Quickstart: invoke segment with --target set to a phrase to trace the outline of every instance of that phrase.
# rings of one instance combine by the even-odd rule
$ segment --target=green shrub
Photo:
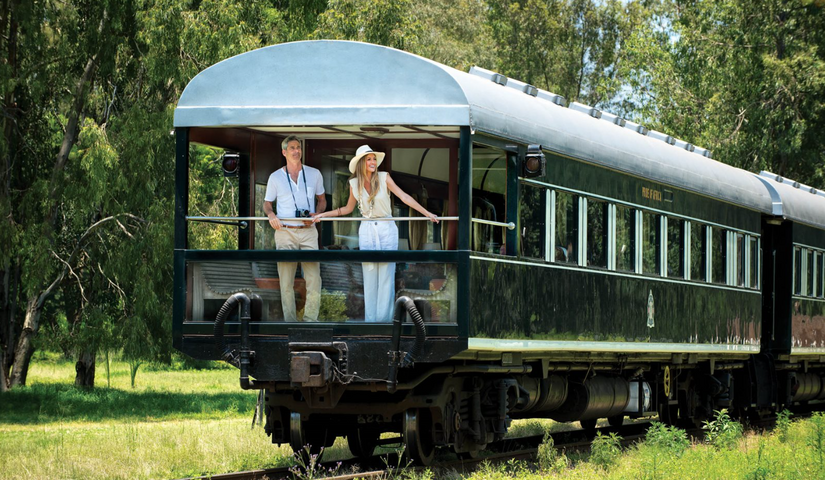
[[[598,432],[592,443],[590,461],[598,466],[606,469],[615,463],[621,452],[619,436],[615,433],[611,433],[608,435],[602,435],[601,432]]]
[[[785,443],[787,440],[791,422],[790,418],[791,412],[786,409],[777,414],[776,425],[776,431],[778,435],[780,442]]]
[[[319,319],[332,322],[339,321],[346,321],[348,318],[346,313],[347,309],[346,295],[342,292],[334,291],[329,291],[322,289],[319,315]]]
[[[705,430],[706,441],[718,449],[733,449],[742,437],[743,433],[743,428],[741,424],[731,419],[726,408],[715,412],[716,416],[714,420],[705,421],[703,429]]]
[[[538,448],[536,456],[539,469],[544,472],[549,472],[560,473],[568,467],[569,463],[567,457],[556,449],[554,445],[554,440],[550,434],[546,432],[543,442]]]
[[[825,415],[821,412],[817,412],[810,418],[810,432],[806,443],[814,449],[812,453],[817,464],[820,475],[825,474]]]
[[[647,431],[645,438],[645,444],[664,453],[674,457],[681,457],[685,450],[690,446],[690,442],[685,431],[675,427],[666,425],[659,422],[653,422],[651,426]]]

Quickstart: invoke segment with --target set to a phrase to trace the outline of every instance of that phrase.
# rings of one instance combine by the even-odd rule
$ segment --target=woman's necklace
[[[363,217],[372,218],[373,211],[374,207],[375,197],[368,201],[369,206],[369,210],[365,215],[363,206],[364,202],[363,199],[365,193],[369,199],[370,192],[367,192],[366,186],[362,186],[362,197],[359,203],[359,208]]]

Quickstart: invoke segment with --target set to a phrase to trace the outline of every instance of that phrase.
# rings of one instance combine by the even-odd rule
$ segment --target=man
[[[322,175],[319,170],[302,164],[302,154],[301,139],[291,134],[282,141],[282,153],[286,159],[286,166],[278,169],[269,176],[263,209],[275,233],[276,249],[281,250],[291,250],[318,249],[318,233],[310,218],[311,214],[325,212],[326,205]],[[318,262],[302,262],[302,268],[307,290],[303,321],[318,321],[321,283],[320,266]],[[278,269],[282,307],[285,322],[297,322],[297,317],[294,290],[294,280],[297,267],[296,262],[278,262]],[[282,222],[279,218],[297,218],[306,216],[308,221],[288,221]],[[272,201],[277,202],[277,213],[273,211]]]

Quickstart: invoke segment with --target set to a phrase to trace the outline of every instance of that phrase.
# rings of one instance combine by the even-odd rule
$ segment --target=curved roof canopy
[[[758,177],[770,192],[773,199],[773,214],[779,216],[812,226],[825,229],[825,194],[809,187],[805,186],[769,172],[762,171]]]
[[[465,73],[412,54],[386,47],[356,42],[323,40],[282,44],[263,48],[227,59],[201,72],[187,86],[177,106],[174,123],[176,127],[264,127],[358,125],[468,126],[474,131],[529,144],[540,144],[545,149],[766,213],[772,213],[772,197],[760,180],[752,174],[718,162],[694,152],[683,142],[676,143],[668,136],[619,122],[610,114],[600,119],[590,112],[558,105],[549,92],[536,92],[535,88],[501,76]]]

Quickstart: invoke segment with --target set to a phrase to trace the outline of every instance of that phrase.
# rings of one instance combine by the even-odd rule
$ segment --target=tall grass
[[[74,364],[56,357],[40,355],[34,362],[28,378],[29,386],[0,394],[0,479],[48,478],[53,479],[168,479],[294,464],[289,446],[273,446],[261,428],[250,429],[256,395],[238,388],[238,370],[216,366],[204,369],[165,368],[146,366],[138,374],[136,387],[131,389],[128,364],[112,362],[111,386],[85,390],[73,388]],[[590,456],[554,451],[548,441],[534,462],[513,461],[499,465],[487,465],[471,474],[449,474],[449,478],[530,480],[548,478],[581,479],[766,479],[771,478],[796,479],[825,478],[825,415],[818,414],[806,421],[792,421],[783,413],[778,430],[762,435],[741,432],[741,426],[724,414],[706,425],[709,441],[690,443],[682,430],[660,425],[650,429],[645,440],[619,453],[614,438],[603,437]],[[515,422],[521,434],[554,431],[558,425],[540,421]],[[411,471],[399,474],[398,478],[429,480],[441,474]],[[340,458],[348,454],[341,439],[326,451],[330,457]],[[105,379],[98,379],[98,385],[106,385]]]
[[[176,478],[292,464],[291,451],[288,447],[273,446],[261,428],[250,429],[257,392],[245,392],[238,386],[238,370],[220,367],[198,370],[143,368],[138,375],[136,388],[130,388],[129,365],[122,362],[112,362],[111,386],[85,390],[73,387],[74,363],[53,357],[42,355],[34,360],[28,378],[29,385],[0,395],[0,479],[42,478],[65,479],[133,479]],[[98,385],[106,385],[106,379],[98,378]]]

